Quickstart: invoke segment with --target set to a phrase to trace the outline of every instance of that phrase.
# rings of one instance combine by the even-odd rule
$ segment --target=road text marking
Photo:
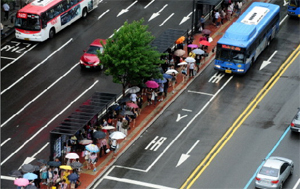
[[[148,149],[151,145],[153,146],[149,149],[155,151],[163,144],[163,142],[167,139],[166,137],[162,137],[158,140],[156,140],[160,137],[156,136],[147,146],[145,149],[145,150],[149,150]]]

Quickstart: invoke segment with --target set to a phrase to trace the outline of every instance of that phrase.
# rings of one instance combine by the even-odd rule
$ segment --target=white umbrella
[[[189,63],[197,61],[195,59],[191,57],[187,57],[185,60],[185,62]]]
[[[187,62],[180,62],[182,63],[177,64],[181,66],[182,65],[187,65]]]
[[[92,140],[84,139],[82,140],[81,141],[80,139],[79,144],[83,145],[87,145],[93,143],[93,141]]]
[[[113,126],[108,125],[101,128],[102,129],[107,130],[111,130],[116,128]]]
[[[178,71],[174,69],[170,69],[166,71],[166,74],[172,74],[173,73],[178,74]]]
[[[140,91],[140,88],[136,86],[132,87],[128,89],[128,93],[136,93]]]
[[[110,134],[110,138],[116,140],[123,139],[127,136],[125,134],[119,131],[116,131]]]
[[[185,51],[181,49],[179,49],[175,51],[174,54],[176,56],[183,56],[185,53]]]
[[[198,55],[201,55],[205,53],[203,50],[199,49],[195,49],[191,52],[193,52]]]
[[[70,159],[75,159],[79,158],[79,155],[76,153],[70,153],[66,154],[65,158]]]

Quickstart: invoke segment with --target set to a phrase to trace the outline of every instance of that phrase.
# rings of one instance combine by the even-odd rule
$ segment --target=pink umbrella
[[[134,103],[128,103],[126,104],[128,107],[137,108],[139,108],[137,107],[139,106]]]
[[[146,82],[145,85],[149,88],[158,88],[159,86],[159,84],[152,80],[150,80]]]
[[[199,47],[198,46],[197,44],[190,44],[186,47],[195,48]]]
[[[205,40],[199,42],[199,43],[205,46],[210,46],[210,43],[207,41],[203,41]]]
[[[24,178],[16,178],[18,179],[14,180],[14,185],[21,186],[25,186],[29,185],[29,180]]]

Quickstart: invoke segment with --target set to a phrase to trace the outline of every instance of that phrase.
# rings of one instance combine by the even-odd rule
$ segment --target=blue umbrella
[[[163,76],[164,78],[168,79],[172,79],[172,76],[168,74],[164,73]]]
[[[78,179],[78,175],[75,173],[73,173],[69,175],[68,178],[70,181],[76,181]]]
[[[158,83],[166,83],[167,82],[166,78],[162,78],[164,79],[154,79],[154,81],[156,81]]]
[[[88,150],[90,152],[95,152],[95,153],[99,152],[99,150],[98,146],[97,146],[93,144],[88,144],[90,145],[85,146],[86,150]]]
[[[38,178],[38,176],[36,174],[32,173],[27,173],[23,175],[23,178],[30,180],[33,180]]]

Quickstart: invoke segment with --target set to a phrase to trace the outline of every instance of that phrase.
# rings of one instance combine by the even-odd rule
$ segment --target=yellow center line
[[[242,124],[245,120],[253,111],[256,107],[257,105],[264,97],[274,85],[286,70],[299,55],[300,53],[299,49],[300,45],[299,45],[286,60],[280,67],[278,70],[264,86],[256,96],[246,108],[241,115],[237,118],[233,124],[227,131],[223,136],[211,150],[202,161],[196,168],[181,187],[181,189],[188,188],[190,188],[193,184],[200,176],[208,166],[214,158],[220,151],[230,139],[236,131]]]

